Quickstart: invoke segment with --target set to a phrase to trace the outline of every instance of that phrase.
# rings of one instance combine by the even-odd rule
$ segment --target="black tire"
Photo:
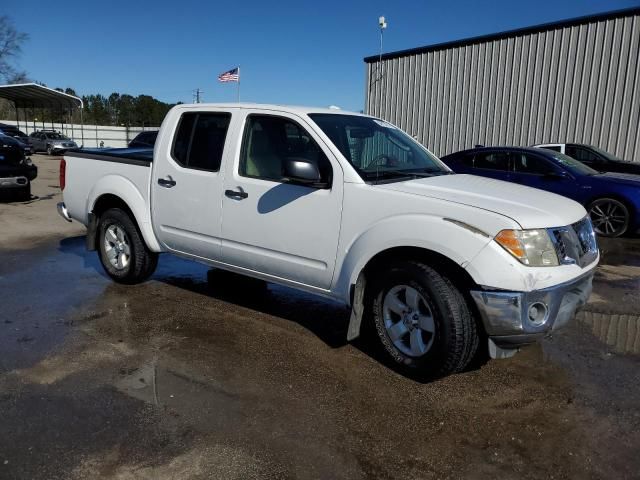
[[[146,245],[138,228],[127,212],[117,208],[113,208],[106,211],[100,216],[97,241],[100,260],[107,274],[116,282],[126,284],[136,284],[145,281],[155,270],[157,266],[158,254],[150,251]],[[105,239],[111,227],[124,232],[124,238],[129,248],[128,260],[125,266],[119,268],[111,263],[107,250]]]
[[[47,146],[46,151],[47,155],[52,156],[53,154],[53,150],[51,146]]]
[[[595,230],[598,235],[614,238],[624,235],[628,230],[630,223],[630,210],[624,203],[616,199],[610,198],[600,198],[593,201],[587,208]]]
[[[412,261],[403,261],[391,264],[377,273],[371,283],[367,297],[367,306],[375,328],[376,336],[387,356],[404,368],[430,378],[436,378],[464,370],[476,354],[479,344],[479,336],[475,320],[463,295],[449,279],[443,276],[426,264]],[[389,320],[385,315],[385,297],[401,286],[407,286],[419,293],[421,309],[428,308],[433,319],[434,331],[432,335],[428,334],[430,346],[422,356],[415,356],[399,349],[392,340],[385,322]],[[425,332],[421,332],[421,339],[425,339]],[[413,331],[406,335],[413,335]]]

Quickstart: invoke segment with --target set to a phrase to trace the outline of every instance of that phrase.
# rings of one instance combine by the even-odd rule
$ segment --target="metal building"
[[[579,142],[598,146],[624,159],[640,161],[640,8],[633,8],[484,36],[385,54],[366,58],[366,112],[383,118],[403,128],[439,156],[477,145],[530,145],[546,142]]]

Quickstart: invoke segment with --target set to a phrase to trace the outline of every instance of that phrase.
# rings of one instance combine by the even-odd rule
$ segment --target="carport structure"
[[[8,100],[12,102],[16,111],[17,126],[20,128],[20,109],[22,109],[24,114],[24,125],[28,125],[26,110],[35,108],[46,109],[63,113],[69,111],[69,116],[76,107],[80,109],[82,147],[84,144],[83,101],[78,97],[34,83],[25,83],[27,84],[0,85],[0,97]],[[72,132],[73,137],[73,122],[71,122]],[[32,121],[35,129],[35,120]],[[44,129],[44,119],[42,123]],[[55,125],[51,122],[52,127]]]

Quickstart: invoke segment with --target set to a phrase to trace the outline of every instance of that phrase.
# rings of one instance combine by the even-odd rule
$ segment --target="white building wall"
[[[92,125],[69,124],[51,123],[33,122],[28,123],[11,120],[0,120],[1,123],[17,126],[20,130],[28,134],[41,129],[53,129],[67,136],[72,139],[79,145],[90,148],[103,147],[111,147],[115,148],[126,147],[135,136],[142,131],[157,130],[159,127],[148,127],[144,128],[138,127],[127,127]]]

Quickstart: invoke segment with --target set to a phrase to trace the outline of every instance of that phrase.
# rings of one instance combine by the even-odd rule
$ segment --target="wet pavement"
[[[85,252],[82,235],[49,235],[25,249],[0,244],[0,479],[198,478],[637,478],[640,471],[640,311],[637,294],[640,281],[640,240],[602,241],[603,263],[596,274],[594,299],[568,329],[524,350],[511,359],[484,363],[465,373],[428,383],[403,376],[379,358],[377,351],[362,342],[345,343],[348,312],[337,304],[282,287],[244,279],[167,255],[161,257],[158,270],[149,282],[136,286],[119,286],[107,280],[94,253]]]
[[[640,363],[637,356],[638,330],[628,314],[625,326],[610,327],[615,321],[601,304],[565,333],[528,348],[511,360],[490,362],[473,371],[424,384],[398,375],[365,346],[344,343],[348,313],[340,306],[283,288],[242,279],[165,255],[151,282],[135,287],[116,286],[105,278],[94,254],[85,253],[82,236],[32,250],[1,253],[13,260],[0,270],[3,305],[0,323],[0,418],[0,478],[170,478],[177,477],[274,478],[366,478],[518,477],[631,478],[638,472]],[[612,334],[594,336],[594,331],[613,331],[628,338],[621,350],[606,341]]]

